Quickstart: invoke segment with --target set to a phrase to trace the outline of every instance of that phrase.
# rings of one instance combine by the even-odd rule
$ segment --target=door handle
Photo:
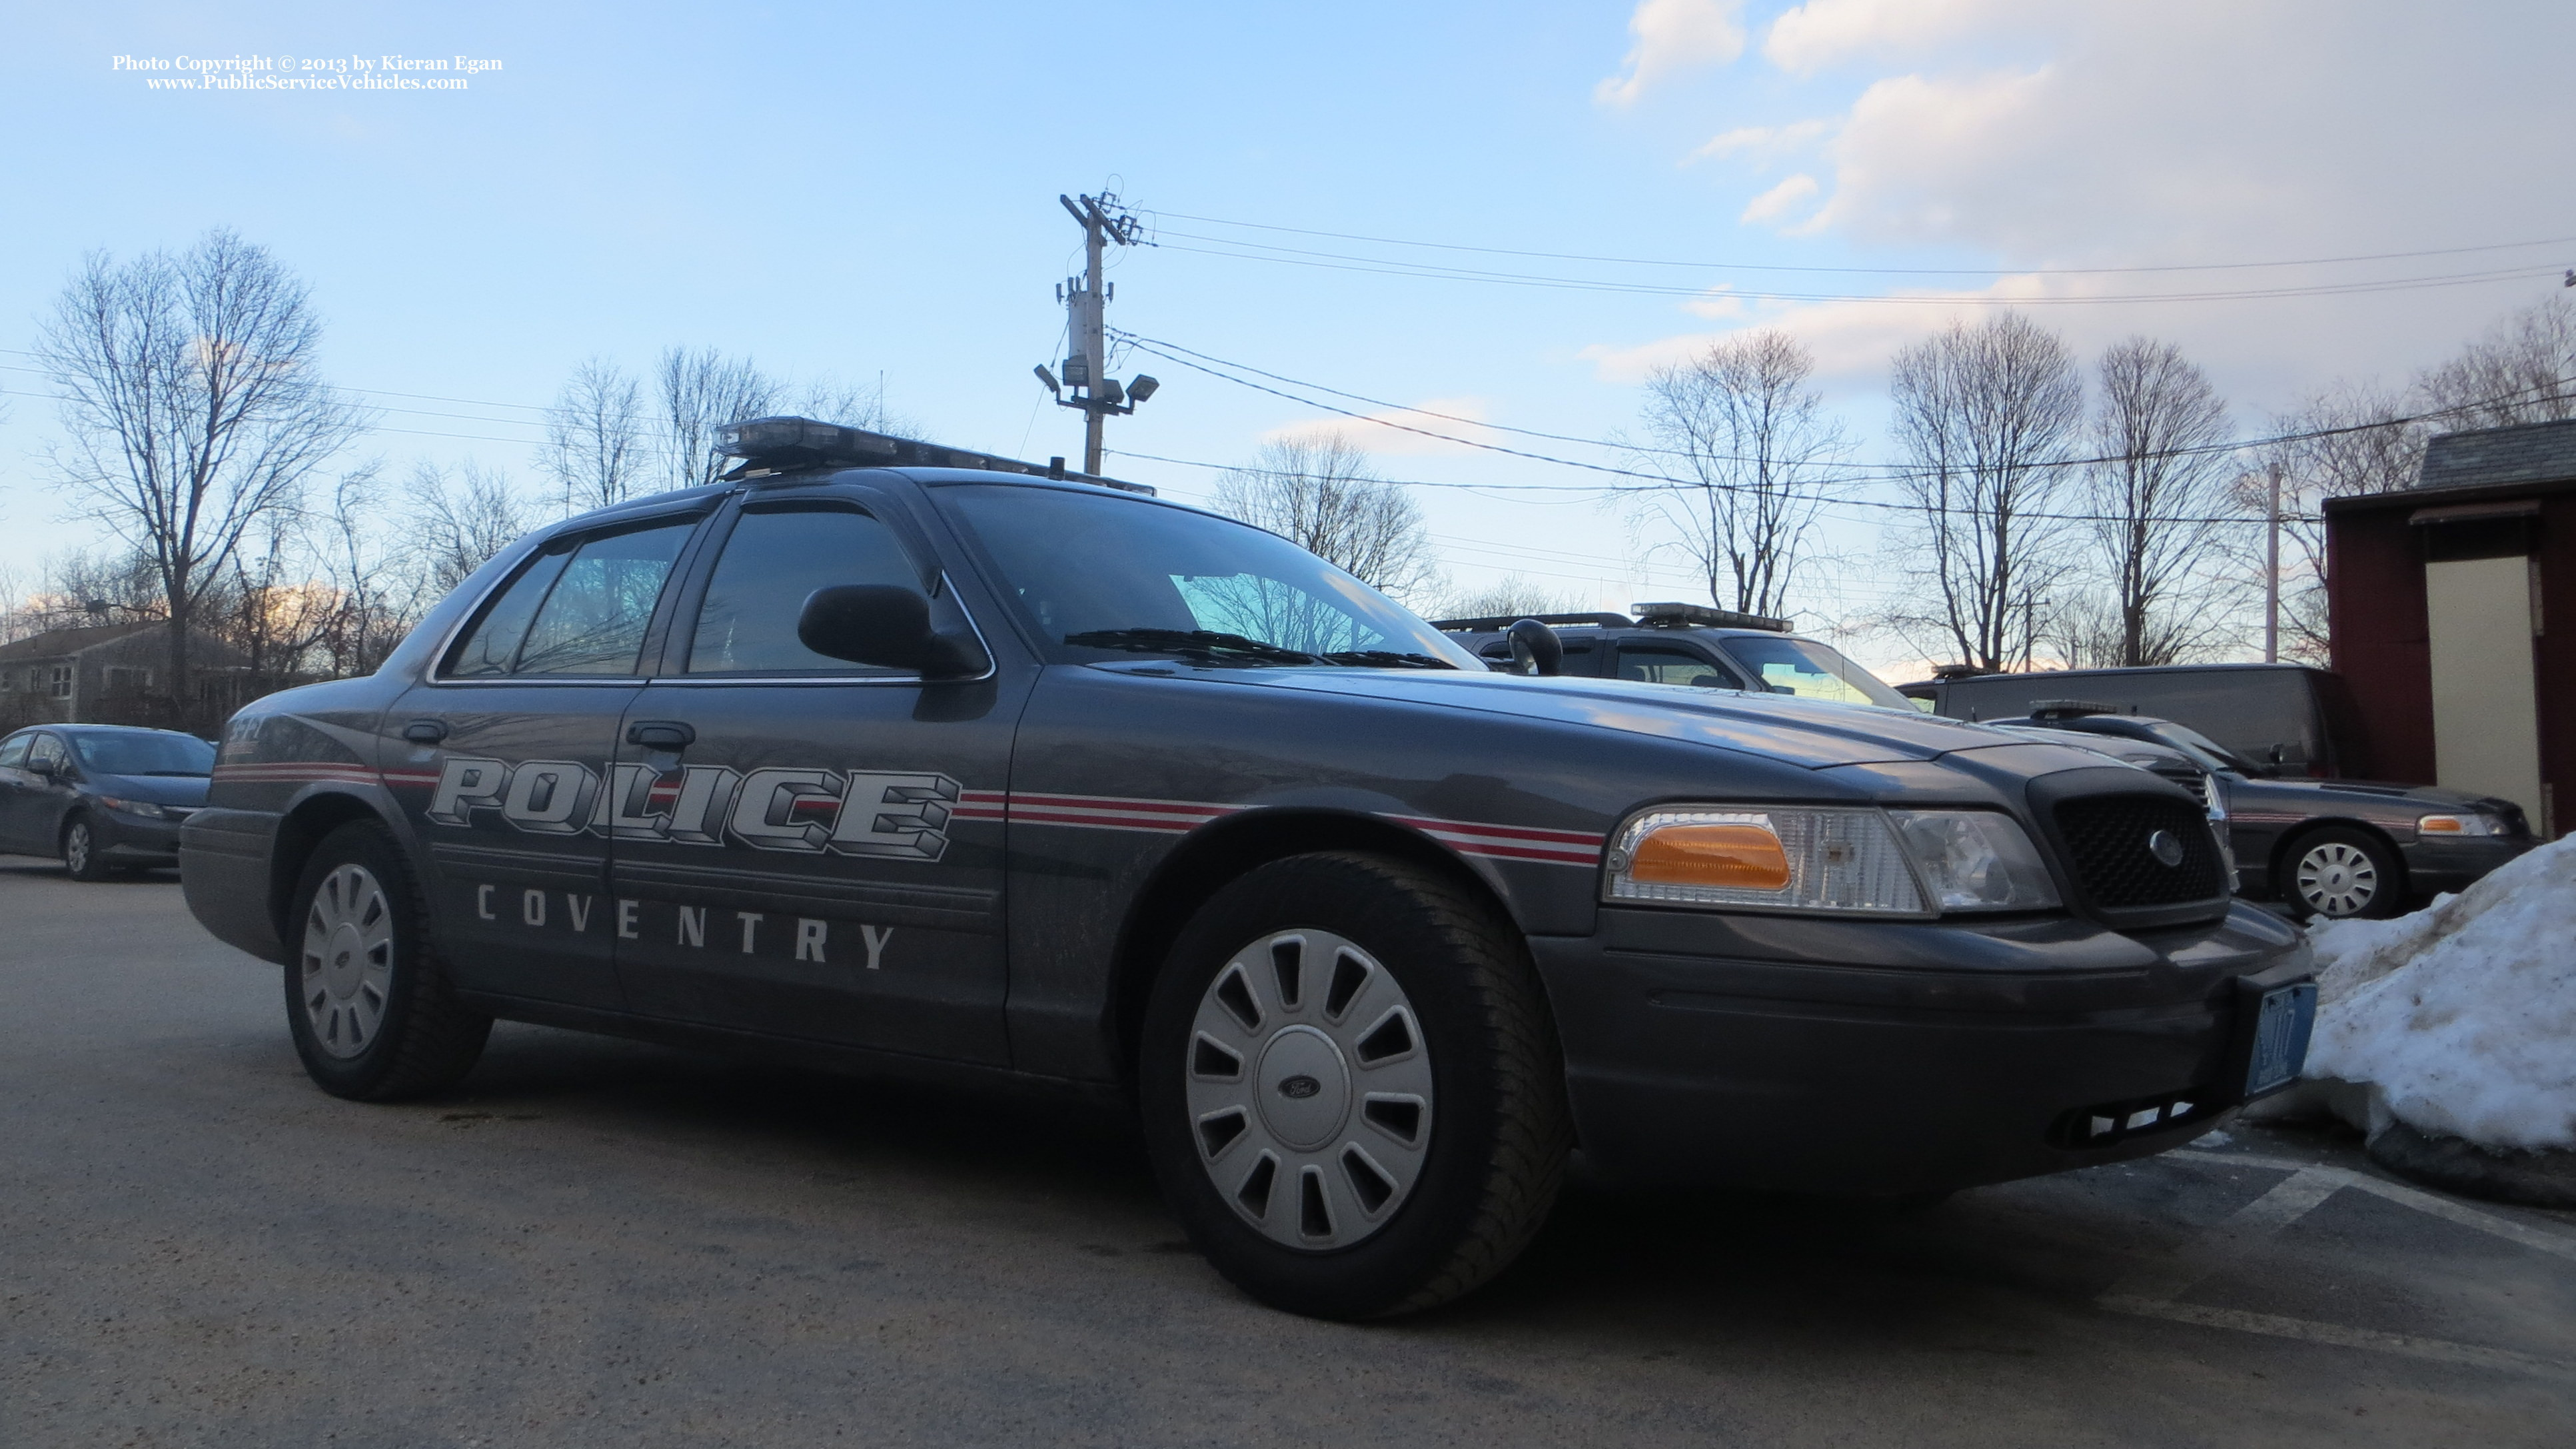
[[[626,734],[626,742],[651,750],[678,751],[694,742],[696,732],[688,723],[671,721],[639,721],[629,725]]]
[[[409,722],[403,729],[402,736],[406,741],[421,744],[435,744],[443,740],[449,732],[448,728],[443,722],[433,719],[421,719]]]

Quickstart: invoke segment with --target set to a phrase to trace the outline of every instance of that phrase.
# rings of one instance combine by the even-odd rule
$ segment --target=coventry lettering
[[[516,764],[489,758],[448,756],[425,816],[443,826],[469,826],[476,810],[494,811],[517,830],[544,835],[589,835],[721,847],[730,839],[760,850],[937,861],[946,850],[950,807],[959,797],[961,785],[946,775],[849,771],[796,767],[738,771],[722,766],[689,766],[665,773],[643,764],[614,764],[605,779],[579,761],[533,760]]]
[[[587,934],[597,916],[598,896],[528,888],[518,891],[517,916],[521,926],[542,930],[558,919],[576,934]],[[796,916],[782,921],[792,920],[792,959],[829,965],[830,921]],[[675,906],[670,943],[702,950],[707,948],[710,907]],[[642,911],[647,902],[636,898],[612,898],[610,915],[604,923],[621,940],[643,940]],[[738,934],[740,955],[759,955],[762,929],[770,919],[766,913],[736,910],[721,913]],[[880,970],[896,928],[859,923],[867,970]],[[484,882],[473,887],[476,915],[483,921],[503,920],[503,887]],[[553,904],[558,893],[563,903],[562,916],[554,916]],[[728,939],[720,930],[719,942]]]

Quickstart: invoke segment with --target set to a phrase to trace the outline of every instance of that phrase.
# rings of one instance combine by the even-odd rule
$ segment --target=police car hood
[[[1533,677],[1440,670],[1411,671],[1306,667],[1192,671],[1257,686],[1383,699],[1444,708],[1465,709],[1704,744],[1815,768],[1927,760],[1958,750],[2022,744],[1999,730],[1912,711],[1677,685],[1572,677]]]

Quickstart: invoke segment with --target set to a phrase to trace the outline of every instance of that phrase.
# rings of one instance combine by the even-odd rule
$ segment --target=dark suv
[[[183,832],[188,904],[220,937],[281,964],[286,1022],[308,1073],[328,1092],[369,1101],[439,1090],[469,1071],[496,1016],[939,1082],[1017,1083],[1134,1112],[1174,1213],[1219,1270],[1272,1304],[1340,1317],[1401,1313],[1464,1293],[1509,1263],[1544,1220],[1574,1142],[1605,1175],[1905,1197],[2146,1155],[2193,1139],[2235,1103],[2288,1084],[2305,1053],[2312,959],[2295,927],[2231,900],[2220,846],[2190,793],[2095,753],[1900,710],[1597,676],[1508,676],[1350,576],[1275,535],[1118,484],[793,418],[729,429],[741,466],[722,482],[569,519],[510,546],[433,611],[376,675],[269,695],[229,722],[210,805]]]
[[[76,724],[27,728],[0,740],[0,852],[60,857],[75,880],[97,881],[117,871],[175,865],[181,824],[205,801],[216,749],[207,741],[178,732],[122,726]]]
[[[1563,650],[1561,674],[1767,693],[1899,709],[1916,708],[1907,698],[1828,644],[1791,634],[1789,621],[1688,603],[1664,602],[1634,604],[1635,617],[1606,612],[1537,615],[1556,632]],[[1492,665],[1514,659],[1507,631],[1522,615],[1438,621],[1436,626]]]

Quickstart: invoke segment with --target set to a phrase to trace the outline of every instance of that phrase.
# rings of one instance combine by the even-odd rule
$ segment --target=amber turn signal
[[[1652,831],[1635,845],[1628,873],[1631,879],[1646,884],[1702,886],[1775,891],[1791,884],[1791,870],[1778,836],[1766,827],[1749,824],[1672,825]]]

